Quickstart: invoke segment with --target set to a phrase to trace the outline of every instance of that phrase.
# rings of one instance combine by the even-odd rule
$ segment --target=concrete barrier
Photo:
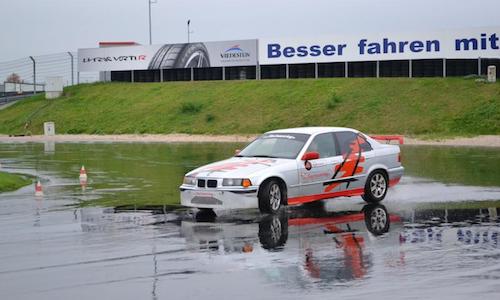
[[[57,77],[47,77],[46,80],[46,84],[45,89],[46,99],[53,99],[57,98],[61,96],[63,92],[63,78],[59,76],[55,76]]]
[[[487,78],[488,82],[493,83],[497,82],[496,81],[496,66],[492,65],[490,66],[488,66],[487,73]]]
[[[55,126],[54,122],[44,122],[44,135],[48,136],[52,136],[55,135]]]

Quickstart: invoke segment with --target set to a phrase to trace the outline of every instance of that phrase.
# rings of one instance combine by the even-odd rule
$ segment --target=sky
[[[273,37],[306,37],[339,34],[357,34],[379,32],[420,32],[488,26],[500,26],[500,0],[494,0],[281,0],[150,0],[158,2],[152,5],[152,26],[153,44],[187,42],[186,20],[191,19],[192,41],[208,41]],[[100,41],[133,41],[143,44],[149,44],[148,17],[148,0],[0,0],[0,62],[26,57],[96,47]]]

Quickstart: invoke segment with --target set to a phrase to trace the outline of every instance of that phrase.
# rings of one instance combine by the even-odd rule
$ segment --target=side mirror
[[[320,157],[320,156],[318,152],[307,152],[302,156],[302,160],[305,161],[313,160],[321,158]]]
[[[240,149],[236,149],[235,151],[235,155],[237,155],[242,151]]]

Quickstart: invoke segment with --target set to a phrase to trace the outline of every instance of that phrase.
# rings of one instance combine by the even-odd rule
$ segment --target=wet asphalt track
[[[45,193],[44,197],[34,197],[33,186],[0,195],[0,299],[314,299],[336,298],[349,299],[469,299],[473,298],[496,299],[500,293],[500,259],[499,232],[500,183],[496,186],[450,184],[423,177],[405,176],[400,185],[389,191],[388,197],[383,203],[390,218],[390,228],[381,235],[368,225],[364,218],[374,208],[365,206],[360,198],[344,198],[327,201],[323,206],[290,208],[275,217],[263,217],[256,211],[219,212],[217,217],[168,206],[122,208],[79,207],[79,202],[121,192],[134,191],[139,196],[142,186],[132,186],[109,171],[93,175],[100,180],[107,179],[113,182],[112,187],[92,187],[92,182],[86,191],[82,191],[78,181],[64,173],[34,160],[35,151],[2,145],[3,170],[35,174],[44,178]],[[52,160],[52,164],[61,165],[62,161]]]

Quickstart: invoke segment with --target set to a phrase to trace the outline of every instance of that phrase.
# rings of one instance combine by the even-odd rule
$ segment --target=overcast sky
[[[287,37],[325,35],[339,33],[398,32],[429,31],[500,25],[500,0],[296,0],[158,0],[152,5],[153,43],[185,42],[187,38],[186,21],[192,19],[192,40],[199,41],[227,40],[266,37]],[[134,41],[144,44],[148,44],[148,0],[0,0],[0,62],[32,55],[40,55],[92,47],[96,47],[99,41]]]

